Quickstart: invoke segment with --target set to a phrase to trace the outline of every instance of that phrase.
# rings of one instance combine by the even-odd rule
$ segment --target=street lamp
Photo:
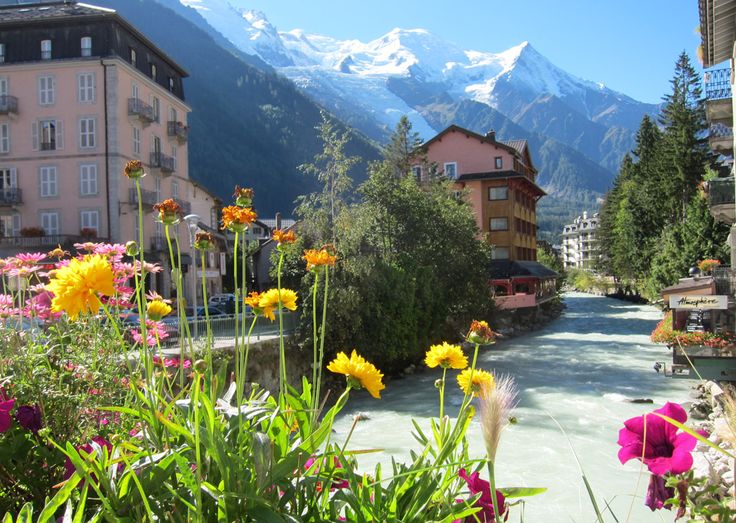
[[[201,218],[196,214],[187,214],[183,219],[187,224],[189,231],[191,262],[191,285],[193,309],[194,337],[196,340],[198,337],[198,327],[197,306],[196,289],[197,285],[196,268],[195,237],[195,235],[199,228],[198,224]],[[203,266],[200,270],[204,270]]]

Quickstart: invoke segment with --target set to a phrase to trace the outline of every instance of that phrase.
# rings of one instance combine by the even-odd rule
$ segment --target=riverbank
[[[511,338],[538,330],[544,327],[559,317],[565,309],[565,304],[561,295],[554,299],[532,308],[524,308],[512,310],[500,310],[494,318],[495,321],[492,327],[505,338]]]

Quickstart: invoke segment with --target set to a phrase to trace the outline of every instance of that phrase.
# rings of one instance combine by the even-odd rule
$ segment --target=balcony
[[[18,98],[14,96],[6,95],[0,95],[0,115],[8,115],[13,116],[18,114]]]
[[[154,191],[149,190],[141,189],[141,203],[145,206],[151,207],[158,202],[157,193]],[[138,194],[136,188],[129,188],[129,200],[131,204],[136,205],[138,204]]]
[[[22,190],[18,188],[2,188],[0,191],[0,206],[11,206],[22,203]]]
[[[150,156],[150,165],[154,168],[160,169],[162,174],[172,174],[175,170],[175,159],[160,152],[152,152]]]
[[[183,200],[178,198],[173,198],[176,203],[180,206],[182,215],[186,215],[191,214],[191,203],[188,201]]]
[[[181,144],[186,143],[188,138],[188,127],[181,122],[177,121],[169,121],[167,127],[167,133],[169,137],[174,137]]]
[[[717,220],[724,223],[730,224],[734,223],[736,216],[736,211],[734,207],[735,201],[735,193],[734,176],[724,178],[718,178],[708,181],[708,194],[710,210],[711,215]]]
[[[128,98],[128,114],[139,119],[144,125],[148,125],[155,120],[153,107],[137,98]]]
[[[704,82],[706,102],[706,112],[707,118],[710,123],[722,123],[729,126],[733,125],[733,117],[731,79],[730,68],[725,68],[707,71],[704,75]]]
[[[734,147],[734,136],[732,127],[721,123],[713,123],[709,129],[709,144],[711,149],[715,152],[729,156],[733,155]]]
[[[14,248],[14,252],[19,252],[25,249],[44,248],[60,245],[65,248],[71,248],[74,243],[82,243],[90,241],[97,242],[104,242],[108,239],[98,237],[91,240],[89,238],[78,235],[54,234],[46,234],[42,236],[12,236],[0,237],[0,247],[5,252],[9,252],[6,248]]]
[[[155,235],[151,237],[151,252],[166,252],[168,249],[166,239],[163,235]]]

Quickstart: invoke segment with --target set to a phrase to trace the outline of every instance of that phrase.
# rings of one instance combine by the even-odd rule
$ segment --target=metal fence
[[[706,71],[704,75],[705,97],[709,100],[714,100],[727,99],[732,97],[730,75],[730,68],[724,68],[722,69],[718,69]]]
[[[213,340],[224,342],[235,339],[236,315],[218,315],[210,318],[210,324]],[[264,337],[275,336],[279,334],[279,321],[277,314],[274,322],[262,316],[256,317],[250,337],[251,341],[258,341]],[[187,321],[190,333],[195,341],[205,341],[208,333],[206,318],[198,317],[196,321],[188,316]],[[172,318],[164,323],[168,338],[163,342],[168,345],[178,343],[183,333],[177,318]],[[285,334],[289,334],[295,331],[298,321],[297,313],[287,312],[283,314],[283,325]],[[253,323],[253,316],[248,314],[240,324],[241,329],[244,322],[246,336]]]

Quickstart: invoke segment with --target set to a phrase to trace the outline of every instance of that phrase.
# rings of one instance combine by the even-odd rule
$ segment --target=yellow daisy
[[[465,394],[471,394],[475,396],[479,396],[482,390],[487,387],[492,388],[495,384],[493,375],[489,372],[478,369],[464,369],[457,377],[458,384]]]
[[[350,386],[356,388],[364,388],[375,398],[380,398],[380,391],[386,387],[382,382],[383,374],[371,363],[367,361],[353,350],[349,359],[344,352],[338,353],[336,357],[327,367],[328,370],[337,374],[342,374],[346,376]]]
[[[147,303],[147,314],[150,319],[154,321],[158,321],[172,312],[172,308],[169,304],[162,300],[154,300]]]
[[[468,364],[468,360],[459,345],[451,345],[444,341],[441,345],[432,345],[426,354],[425,363],[428,367],[433,368],[439,366],[445,369],[449,368],[458,369],[462,369],[466,368]]]
[[[262,311],[263,315],[273,321],[275,320],[274,310],[279,307],[279,289],[270,289],[259,296],[258,306]],[[297,307],[296,302],[297,298],[297,294],[295,291],[287,289],[281,289],[281,305],[285,308],[294,311]]]
[[[113,271],[109,261],[101,255],[95,254],[85,256],[82,260],[75,258],[70,260],[69,264],[55,271],[54,276],[46,288],[54,294],[51,307],[53,312],[66,312],[71,319],[76,319],[80,312],[98,312],[101,303],[98,295],[111,296],[115,294]]]

